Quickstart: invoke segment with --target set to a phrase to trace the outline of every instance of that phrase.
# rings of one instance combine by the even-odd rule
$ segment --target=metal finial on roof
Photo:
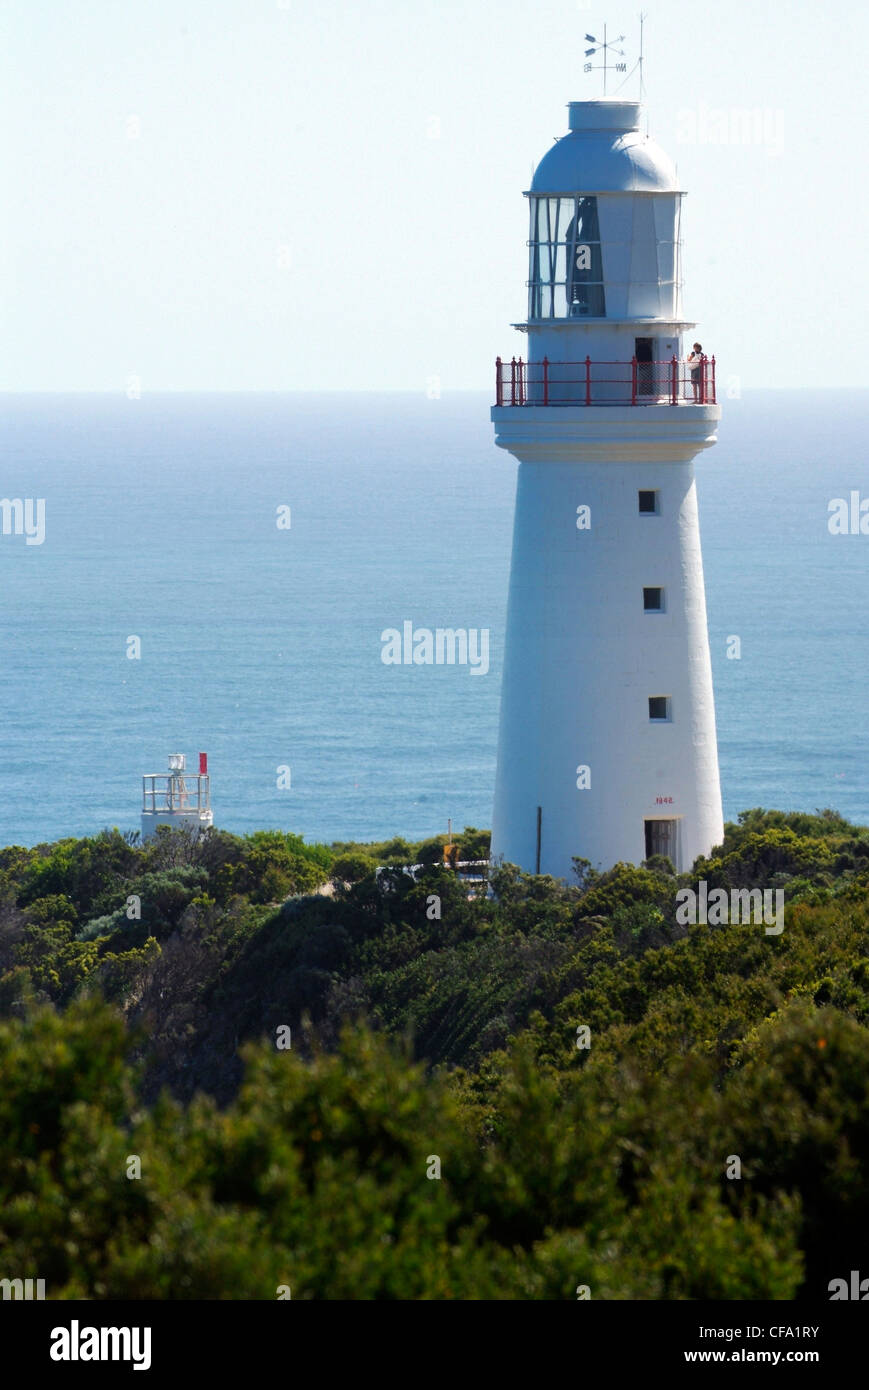
[[[627,62],[617,62],[613,63],[608,61],[610,54],[624,59],[624,50],[618,47],[624,40],[626,36],[622,35],[612,41],[607,40],[607,27],[605,23],[602,40],[586,32],[585,40],[594,46],[586,49],[584,56],[588,59],[600,53],[603,57],[603,63],[595,64],[587,61],[584,65],[583,71],[587,73],[597,69],[603,71],[603,95],[606,96],[607,86],[607,72],[612,71],[619,73],[627,73]]]

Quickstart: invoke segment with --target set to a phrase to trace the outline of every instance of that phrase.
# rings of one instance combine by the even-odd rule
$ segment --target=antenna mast
[[[645,95],[644,72],[644,23],[646,16],[642,11],[639,16],[640,34],[638,68],[639,66],[639,95],[641,104],[644,104]],[[647,111],[646,116],[646,136],[649,137],[649,118]]]

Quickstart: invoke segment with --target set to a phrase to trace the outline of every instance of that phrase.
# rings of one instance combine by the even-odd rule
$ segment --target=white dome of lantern
[[[604,99],[569,103],[569,133],[557,140],[538,165],[532,181],[531,193],[574,192],[581,189],[618,192],[635,189],[649,191],[676,191],[675,166],[663,150],[639,129],[642,108],[639,102]]]

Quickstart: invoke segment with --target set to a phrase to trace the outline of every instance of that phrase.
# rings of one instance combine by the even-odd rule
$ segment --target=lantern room
[[[187,771],[185,754],[169,754],[168,771],[162,774],[147,774],[143,776],[143,795],[141,825],[141,839],[145,842],[155,835],[158,827],[187,828],[196,834],[212,827],[213,819],[210,798],[210,780],[206,753],[199,753],[199,769],[197,773]]]
[[[680,223],[681,198],[671,161],[657,145],[639,131],[641,106],[636,102],[592,101],[569,103],[570,131],[540,160],[528,195],[530,206],[528,324],[549,320],[649,318],[675,320],[681,316]]]

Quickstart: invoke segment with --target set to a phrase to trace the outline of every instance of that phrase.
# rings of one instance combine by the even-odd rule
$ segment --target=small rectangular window
[[[659,510],[658,500],[659,494],[657,490],[639,490],[638,494],[639,508],[639,513],[646,515],[658,514]]]
[[[656,696],[648,698],[649,716],[650,721],[669,721],[671,718],[671,702],[669,696]]]
[[[660,612],[664,611],[664,592],[662,587],[643,587],[643,597],[644,611],[649,612]]]

